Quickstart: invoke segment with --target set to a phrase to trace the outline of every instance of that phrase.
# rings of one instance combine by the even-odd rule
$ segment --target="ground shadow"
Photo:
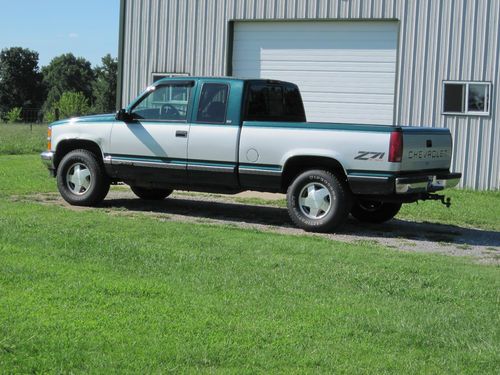
[[[100,207],[109,208],[119,208],[131,211],[179,215],[195,218],[203,218],[209,220],[218,220],[229,223],[244,223],[255,224],[280,228],[295,228],[288,215],[286,209],[266,206],[260,206],[226,202],[176,198],[170,198],[160,202],[156,201],[149,202],[138,199],[108,199]],[[395,219],[383,224],[372,224],[360,223],[351,217],[338,233],[347,235],[351,234],[373,240],[377,238],[399,238],[437,242],[442,242],[460,245],[472,245],[496,247],[500,246],[500,232],[473,229],[456,226],[433,223],[421,223]]]

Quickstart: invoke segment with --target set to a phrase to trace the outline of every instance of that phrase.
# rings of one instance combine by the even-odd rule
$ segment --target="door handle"
[[[176,137],[181,137],[186,138],[188,134],[188,132],[186,131],[177,130],[175,134]]]

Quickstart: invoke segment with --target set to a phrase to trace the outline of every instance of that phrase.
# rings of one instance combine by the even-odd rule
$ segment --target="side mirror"
[[[132,115],[124,109],[119,109],[121,110],[117,111],[115,118],[119,121],[131,121],[132,119]]]

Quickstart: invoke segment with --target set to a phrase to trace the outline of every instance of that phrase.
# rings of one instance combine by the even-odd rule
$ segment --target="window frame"
[[[491,116],[492,89],[492,81],[477,81],[455,80],[442,80],[442,106],[441,111],[442,115],[467,116]],[[446,84],[460,84],[464,86],[463,106],[464,110],[463,112],[453,112],[445,111],[445,88]],[[485,111],[469,111],[468,107],[469,97],[469,85],[479,85],[486,86],[487,101],[485,103]]]
[[[141,97],[135,102],[131,106],[128,111],[133,117],[133,110],[145,100],[148,96],[153,94],[159,88],[166,86],[186,86],[190,89],[189,94],[187,101],[186,115],[185,119],[181,120],[157,119],[142,119],[134,118],[133,121],[144,122],[151,122],[184,123],[188,123],[189,121],[191,108],[192,108],[193,89],[195,85],[195,82],[190,80],[182,80],[176,81],[172,80],[174,81],[161,83],[156,85],[152,85],[148,87]]]
[[[203,82],[199,90],[199,93],[197,99],[196,107],[193,111],[193,119],[192,123],[200,124],[219,125],[232,125],[227,123],[227,118],[229,107],[230,94],[231,86],[228,82]],[[199,109],[201,102],[203,91],[206,85],[211,85],[209,84],[216,85],[223,85],[227,87],[226,102],[224,117],[223,121],[219,122],[198,121],[198,117]]]

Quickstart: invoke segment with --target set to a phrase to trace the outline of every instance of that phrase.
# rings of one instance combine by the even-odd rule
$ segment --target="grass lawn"
[[[36,155],[0,156],[0,370],[10,373],[96,372],[100,373],[201,372],[253,373],[257,372],[328,373],[497,373],[500,363],[500,275],[498,267],[473,264],[469,259],[423,254],[400,253],[374,244],[347,244],[319,238],[290,236],[218,226],[161,221],[139,214],[133,217],[115,216],[102,211],[74,211],[55,206],[12,201],[11,195],[55,191],[55,181],[48,176]],[[466,216],[482,216],[481,199],[477,199]]]
[[[47,141],[47,124],[33,124],[32,126],[25,124],[6,124],[0,123],[0,155],[7,154],[13,155],[16,154],[27,154],[40,152],[46,149]]]

